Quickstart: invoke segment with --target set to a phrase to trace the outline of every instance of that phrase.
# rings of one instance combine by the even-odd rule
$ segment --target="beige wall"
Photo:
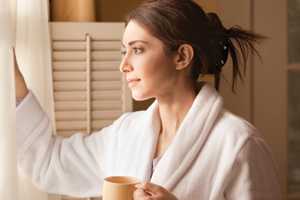
[[[124,18],[129,11],[136,6],[142,1],[140,0],[121,0],[117,1],[113,0],[95,0],[96,4],[97,18],[98,21],[107,21],[109,22],[124,21]]]
[[[272,0],[267,1],[255,0],[253,11],[253,29],[256,31],[269,37],[269,38],[264,44],[260,46],[259,50],[263,59],[262,61],[256,58],[254,61],[253,86],[254,95],[253,102],[254,124],[260,129],[272,148],[275,160],[277,162],[279,169],[279,173],[283,189],[286,193],[287,171],[287,71],[287,5],[287,1],[279,0]],[[272,8],[270,10],[270,3],[272,4]]]
[[[278,168],[282,190],[286,200],[287,178],[287,113],[286,109],[287,105],[286,73],[287,61],[287,43],[286,38],[287,26],[287,14],[286,1],[276,0],[272,0],[272,9],[270,9],[270,1],[252,0],[236,1],[218,0],[221,16],[224,22],[228,26],[237,24],[246,29],[251,30],[269,37],[269,39],[265,41],[258,47],[262,60],[258,57],[252,57],[248,64],[247,75],[244,84],[240,85],[236,95],[232,94],[227,85],[226,81],[223,81],[222,93],[225,98],[226,107],[230,110],[247,119],[253,123],[261,132],[266,141],[270,146],[276,163]],[[224,73],[226,77],[230,79],[229,69],[225,68]]]

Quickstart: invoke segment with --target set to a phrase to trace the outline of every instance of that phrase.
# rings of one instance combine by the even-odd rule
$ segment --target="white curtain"
[[[18,174],[16,168],[15,121],[15,98],[12,59],[11,51],[9,51],[12,46],[16,46],[17,59],[28,86],[37,96],[42,105],[52,119],[53,117],[53,106],[51,60],[51,55],[49,35],[48,16],[48,0],[0,0],[0,93],[0,185],[0,199],[15,200],[47,200],[49,195],[36,189],[22,174]]]
[[[14,4],[8,1],[4,0],[0,0],[0,72],[0,199],[17,199],[17,178],[16,155],[15,123],[15,102],[13,74],[12,52],[8,50],[14,44],[15,36],[15,30],[14,23],[15,25],[14,8]]]

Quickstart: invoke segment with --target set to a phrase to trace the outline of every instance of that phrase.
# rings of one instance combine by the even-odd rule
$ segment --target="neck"
[[[161,128],[160,135],[166,139],[172,139],[175,135],[179,127],[191,106],[197,94],[194,83],[189,83],[187,84],[178,86],[178,85],[169,91],[173,91],[168,93],[168,92],[161,96],[157,98],[159,106],[159,112],[161,120]]]

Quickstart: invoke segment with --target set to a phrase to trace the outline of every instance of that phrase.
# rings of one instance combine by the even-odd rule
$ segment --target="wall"
[[[267,1],[255,0],[253,6],[253,29],[258,32],[267,36],[268,38],[259,49],[263,60],[256,58],[254,61],[253,86],[254,95],[253,102],[254,123],[262,132],[264,136],[269,143],[274,154],[275,161],[277,162],[279,169],[279,173],[284,193],[286,193],[287,151],[287,68],[287,1],[277,0]],[[270,3],[272,4],[272,8],[270,10]]]
[[[142,1],[140,0],[128,0],[124,1],[106,0],[95,0],[96,4],[96,8],[97,18],[98,21],[115,22],[124,21],[124,18],[129,11],[136,6]]]

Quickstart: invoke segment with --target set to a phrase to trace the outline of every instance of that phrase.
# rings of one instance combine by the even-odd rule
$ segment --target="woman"
[[[145,2],[129,14],[123,38],[122,50],[123,58],[119,68],[125,75],[135,100],[143,100],[155,97],[156,101],[145,111],[124,114],[110,126],[85,137],[79,133],[65,140],[51,135],[51,127],[47,117],[40,107],[33,94],[27,90],[21,74],[17,71],[17,98],[22,100],[17,109],[17,127],[19,152],[18,161],[19,165],[33,180],[40,188],[50,192],[82,197],[101,196],[101,185],[105,176],[120,175],[134,176],[145,183],[137,185],[134,195],[135,200],[177,200],[268,199],[280,199],[279,185],[272,160],[266,144],[252,125],[224,109],[222,99],[215,89],[205,84],[197,84],[198,76],[209,73],[215,74],[216,85],[218,89],[221,69],[230,54],[233,67],[233,89],[237,78],[241,76],[240,67],[246,64],[248,51],[254,52],[253,43],[262,37],[237,28],[225,29],[216,14],[206,14],[194,1],[184,0],[150,0]],[[243,63],[238,60],[240,53]]]

